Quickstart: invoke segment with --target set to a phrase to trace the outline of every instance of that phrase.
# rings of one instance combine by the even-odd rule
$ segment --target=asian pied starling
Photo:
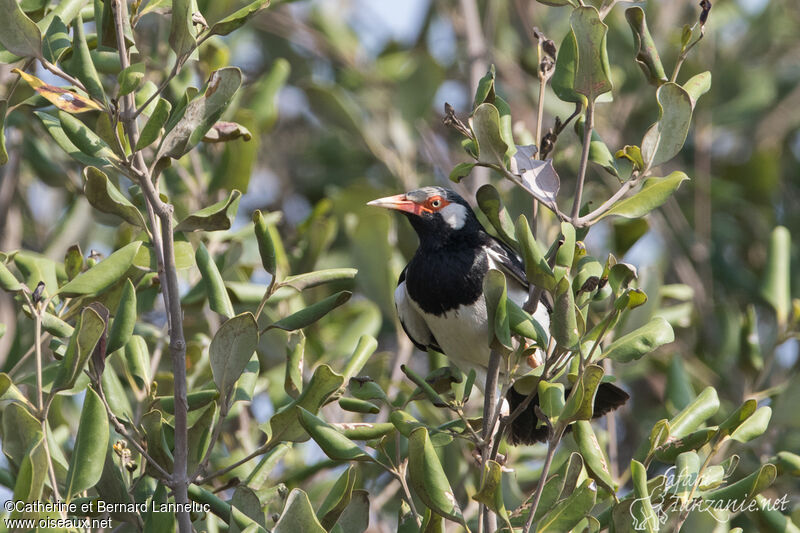
[[[394,298],[400,321],[406,334],[417,347],[424,351],[430,348],[442,352],[463,371],[475,368],[477,375],[476,384],[483,388],[490,355],[488,342],[487,313],[483,290],[484,278],[490,268],[502,271],[506,275],[508,298],[521,307],[528,298],[528,286],[522,261],[512,249],[486,232],[465,200],[451,189],[431,186],[371,201],[368,205],[396,210],[405,214],[419,237],[419,245],[414,256],[400,275]],[[527,410],[512,422],[508,437],[511,444],[532,444],[547,440],[547,427],[538,427],[535,409],[539,399],[534,397]],[[602,383],[596,392],[593,417],[598,417],[624,404],[630,396],[623,390],[609,383]],[[546,330],[549,326],[549,306],[543,301],[538,304],[533,316]],[[527,398],[512,387],[506,397],[512,411]]]

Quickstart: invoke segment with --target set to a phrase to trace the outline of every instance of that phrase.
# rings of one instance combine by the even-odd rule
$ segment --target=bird
[[[442,353],[464,373],[475,368],[478,378],[475,383],[483,388],[491,351],[488,341],[488,318],[483,288],[484,279],[490,269],[500,270],[507,278],[507,297],[522,308],[529,296],[529,287],[522,260],[510,247],[487,232],[483,227],[467,201],[451,189],[437,186],[426,186],[405,193],[369,201],[366,205],[394,210],[405,215],[418,237],[419,243],[415,253],[400,275],[394,294],[395,305],[402,328],[415,346],[423,351],[432,349]],[[513,421],[508,429],[507,441],[512,445],[524,445],[547,441],[549,429],[543,425],[539,427],[535,409],[539,398],[534,397],[525,411]],[[595,397],[593,417],[597,418],[623,405],[630,397],[625,391],[610,383],[601,383]],[[531,315],[547,330],[551,319],[549,306],[543,297]],[[506,396],[511,412],[528,396],[511,387]]]

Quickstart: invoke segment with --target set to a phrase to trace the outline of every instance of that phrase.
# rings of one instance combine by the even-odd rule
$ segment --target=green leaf
[[[23,286],[9,270],[4,263],[0,262],[0,288],[8,292],[16,292],[21,291]]]
[[[380,411],[380,407],[368,401],[353,398],[343,397],[338,400],[339,405],[343,410],[357,413],[378,414]]]
[[[507,307],[507,296],[506,279],[504,274],[498,270],[493,269],[489,269],[484,281],[483,287],[488,317],[488,322],[490,325],[489,332],[488,345],[494,348],[501,349],[497,345],[495,341],[501,346],[508,350],[512,349],[511,336],[509,318]]]
[[[276,254],[274,244],[268,230],[267,224],[261,212],[257,209],[252,216],[254,224],[255,233],[262,265],[267,272],[274,277],[277,271]]]
[[[605,457],[589,421],[583,420],[579,420],[572,425],[574,439],[583,458],[585,466],[589,475],[601,485],[612,493],[616,493],[617,486],[612,479],[609,471]]]
[[[645,13],[642,8],[638,6],[634,6],[625,11],[625,17],[632,30],[637,50],[636,61],[650,84],[658,86],[667,81],[667,78],[654,41],[647,25]]]
[[[371,423],[358,422],[354,423],[348,423],[332,424],[335,428],[348,438],[352,440],[369,441],[381,438],[396,431],[396,427],[391,423]]]
[[[608,27],[600,18],[597,9],[591,6],[575,8],[570,18],[570,25],[575,36],[577,49],[577,64],[574,82],[575,91],[594,101],[601,94],[612,91],[612,84],[610,78],[610,71],[606,47],[606,38]]]
[[[275,328],[287,331],[292,331],[304,328],[316,322],[332,310],[348,301],[353,294],[348,291],[341,291],[303,309],[268,326],[267,330]]]
[[[209,33],[213,35],[226,35],[237,29],[246,23],[251,18],[270,5],[270,0],[255,0],[217,22],[210,27]]]
[[[780,324],[785,324],[791,309],[791,285],[790,281],[791,271],[790,257],[791,253],[791,234],[785,226],[777,226],[772,231],[769,242],[765,272],[763,278],[763,284],[761,288],[761,295],[775,310],[777,319]]]
[[[175,258],[175,268],[179,270],[187,269],[195,266],[195,251],[190,242],[184,241],[174,241],[173,246]],[[158,269],[157,259],[153,247],[151,243],[144,243],[141,247],[134,260],[134,265],[143,270],[149,270],[150,272],[157,273]]]
[[[60,364],[59,371],[53,383],[53,390],[66,390],[72,388],[83,370],[95,347],[106,329],[106,324],[96,310],[90,307],[84,307],[68,345],[66,353]]]
[[[83,269],[83,255],[79,245],[76,244],[69,247],[65,254],[64,265],[68,280],[74,279]]]
[[[388,403],[388,399],[385,393],[378,383],[369,377],[352,377],[348,383],[348,387],[351,393],[355,398],[368,401],[371,400],[380,400]]]
[[[241,192],[237,190],[233,190],[227,199],[221,201],[193,213],[189,215],[176,226],[175,231],[210,231],[227,230],[231,228],[232,222],[236,215],[241,197]]]
[[[475,163],[458,163],[449,174],[449,179],[454,182],[458,183],[464,178],[470,174],[472,170],[475,166]]]
[[[251,402],[253,398],[257,379],[260,373],[261,367],[258,355],[255,351],[246,365],[244,371],[236,383],[231,402],[243,401]]]
[[[744,443],[760,436],[767,431],[772,412],[771,407],[767,406],[763,406],[734,430],[731,434],[731,439]]]
[[[700,393],[694,401],[669,421],[671,437],[680,438],[685,436],[694,430],[702,423],[716,413],[719,408],[719,401],[716,390],[713,387],[709,386]]]
[[[674,82],[666,82],[658,88],[656,95],[659,107],[659,120],[651,126],[645,134],[641,146],[642,155],[647,168],[659,165],[672,159],[681,149],[685,141],[691,121],[693,106],[692,99],[687,91]]]
[[[578,56],[577,45],[574,32],[570,29],[559,47],[555,69],[552,77],[551,84],[554,92],[562,101],[585,105],[586,98],[580,94],[575,89],[575,75],[577,70]]]
[[[103,166],[107,164],[107,161],[119,161],[119,159],[110,147],[93,131],[88,126],[72,115],[66,112],[59,110],[58,115],[62,130],[66,136],[82,153],[91,158],[102,160],[101,164],[95,166]]]
[[[637,359],[663,345],[674,341],[674,332],[668,322],[661,317],[655,317],[645,325],[616,340],[603,352],[603,356],[619,362],[629,362]]]
[[[566,222],[561,222],[561,232],[559,240],[559,246],[556,252],[555,260],[554,273],[557,280],[561,281],[570,270],[574,261],[576,244],[576,232],[574,226]]]
[[[493,460],[487,460],[482,482],[479,491],[472,498],[476,501],[485,505],[502,519],[509,531],[513,530],[503,499],[502,480],[502,468],[500,464]]]
[[[721,435],[729,435],[756,412],[758,402],[754,399],[748,399],[732,413],[728,417],[723,423],[719,425],[719,430]]]
[[[159,136],[166,122],[169,117],[172,106],[169,102],[163,98],[159,97],[155,106],[149,114],[149,117],[142,130],[136,145],[136,150],[139,151],[153,143]]]
[[[88,270],[80,274],[59,289],[58,293],[65,296],[91,295],[101,293],[119,281],[130,267],[142,243],[141,241],[134,241],[121,248]]]
[[[551,316],[550,331],[560,346],[564,348],[572,348],[576,346],[580,339],[580,333],[578,329],[574,299],[569,280],[567,277],[562,277],[555,288],[554,301],[554,308]]]
[[[411,432],[409,437],[408,466],[410,484],[418,496],[432,511],[441,516],[457,522],[466,527],[466,523],[444,470],[428,435],[428,430],[424,427],[419,427]]]
[[[43,313],[42,318],[42,326],[44,330],[56,337],[63,337],[61,338],[69,337],[73,334],[74,328],[59,318],[49,313]]]
[[[349,381],[351,377],[357,375],[378,347],[378,343],[376,339],[369,335],[362,335],[359,339],[352,355],[349,359],[342,373],[345,381]]]
[[[711,84],[711,74],[709,71],[705,71],[690,78],[683,86],[684,90],[689,94],[693,106],[695,106],[700,96],[701,96],[710,90]]]
[[[41,31],[31,19],[27,17],[18,4],[17,0],[0,0],[0,10],[3,14],[0,24],[0,44],[11,53],[21,57],[42,57],[42,40]]]
[[[494,104],[496,96],[495,89],[495,84],[496,72],[495,67],[492,63],[489,67],[486,74],[479,80],[472,107],[475,110],[481,103],[487,103]]]
[[[137,301],[135,289],[130,279],[126,279],[123,290],[112,326],[109,332],[107,346],[107,352],[111,353],[125,346],[132,336],[137,317]]]
[[[611,209],[599,217],[598,220],[609,216],[621,216],[627,218],[637,218],[645,215],[654,209],[661,206],[677,189],[683,181],[689,179],[687,175],[680,171],[676,171],[665,177],[658,177],[648,178],[637,193],[616,203]]]
[[[209,78],[203,93],[189,102],[184,108],[182,113],[177,113],[175,124],[169,130],[163,139],[158,151],[156,158],[169,157],[176,159],[180,158],[200,142],[208,131],[219,119],[243,81],[241,71],[235,67],[227,67],[213,72]]]
[[[556,283],[554,274],[545,257],[544,252],[533,236],[528,221],[524,215],[520,215],[515,225],[515,235],[521,249],[524,262],[527,280],[534,285],[549,291],[554,291]]]
[[[536,531],[538,533],[550,533],[570,531],[590,512],[595,503],[597,496],[597,485],[593,479],[589,478],[584,480],[578,488],[569,496],[557,504],[538,521]]]
[[[5,406],[2,419],[3,435],[2,451],[13,465],[21,466],[30,449],[43,438],[42,424],[23,406],[22,402],[11,402]]]
[[[209,355],[214,381],[224,402],[228,402],[234,386],[244,370],[257,346],[259,339],[258,326],[252,313],[247,312],[233,317],[222,324],[214,336],[209,347]]]
[[[605,170],[611,175],[619,177],[619,172],[617,168],[615,159],[608,147],[602,139],[596,129],[592,129],[590,144],[588,156],[590,161],[596,164]],[[581,116],[575,123],[575,130],[579,137],[583,139],[585,121],[585,117]]]
[[[631,513],[639,523],[644,525],[643,531],[654,532],[658,531],[658,527],[653,525],[658,523],[658,519],[652,506],[647,484],[647,472],[645,466],[634,459],[631,462],[631,476],[633,484],[635,498],[633,506],[631,508]]]
[[[267,440],[271,443],[288,442],[299,442],[308,440],[308,435],[299,423],[297,416],[298,408],[301,407],[312,413],[316,413],[327,399],[340,388],[343,382],[342,376],[332,371],[328,365],[322,364],[317,367],[311,379],[297,399],[293,401],[276,413],[262,429],[271,437]]]
[[[512,124],[512,120],[510,107],[506,101],[498,95],[493,103],[498,110],[499,116],[500,136],[507,146],[503,161],[506,167],[517,150],[513,139]]]
[[[547,332],[536,319],[521,308],[511,300],[507,300],[507,310],[509,318],[509,325],[512,332],[527,338],[533,341],[541,348],[546,348],[547,343],[549,338]]]
[[[73,25],[73,39],[72,44],[73,54],[70,61],[70,71],[83,83],[89,95],[101,102],[105,102],[105,96],[102,84],[99,78],[92,58],[89,49],[84,31],[82,18],[79,12]]]
[[[92,389],[88,387],[85,397],[65,485],[65,497],[68,502],[73,496],[96,485],[100,478],[104,467],[104,459],[108,448],[109,434],[109,425],[105,408],[99,396]]]
[[[562,421],[564,424],[577,420],[589,420],[593,417],[594,411],[594,401],[596,393],[602,379],[604,372],[600,366],[591,364],[587,366],[576,384],[567,400],[561,416]]]
[[[81,163],[88,166],[96,166],[100,167],[109,165],[109,161],[100,157],[89,156],[83,153],[69,138],[58,120],[49,114],[38,111],[33,112],[42,122],[45,128],[59,147],[70,156]]]
[[[326,496],[315,515],[320,519],[322,526],[327,530],[331,529],[350,502],[353,490],[356,480],[356,472],[354,466],[350,466],[337,480]]]
[[[119,88],[118,97],[119,97],[129,94],[138,89],[144,78],[145,70],[145,64],[141,62],[130,65],[119,73],[118,78]]]
[[[504,159],[508,146],[502,138],[500,130],[500,116],[498,110],[494,105],[487,103],[483,103],[476,108],[471,118],[472,126],[478,146],[478,161],[482,163],[504,165]]]
[[[633,145],[626,145],[615,153],[615,157],[619,159],[626,159],[630,161],[634,169],[639,171],[643,170],[645,166],[640,147]]]
[[[703,499],[708,502],[725,502],[736,501],[743,505],[751,500],[774,482],[777,476],[777,469],[775,465],[769,463],[762,466],[757,470],[744,478],[723,488],[711,491],[703,495]]]
[[[324,284],[337,281],[353,279],[359,270],[352,268],[334,268],[310,272],[287,277],[280,282],[280,286],[289,286],[299,291],[318,286]]]
[[[179,58],[183,58],[191,52],[195,45],[195,31],[192,19],[192,6],[193,2],[190,0],[172,0],[171,13],[171,24],[169,38],[169,44],[172,49]]]
[[[213,389],[193,391],[187,394],[188,411],[193,411],[204,407],[221,396],[218,391]],[[174,414],[174,396],[160,396],[156,397],[159,406],[168,414]]]
[[[299,421],[313,439],[325,453],[330,458],[338,461],[371,460],[371,457],[367,454],[352,441],[346,437],[329,424],[301,407],[299,409]]]
[[[212,430],[216,416],[217,408],[215,404],[207,406],[200,416],[188,430],[188,438],[187,471],[194,472],[200,464],[211,442]],[[222,423],[221,418],[217,423]]]
[[[564,385],[560,383],[551,383],[540,379],[538,386],[538,392],[539,404],[543,413],[550,419],[551,424],[555,424],[559,419],[564,409],[565,404],[564,391]]]
[[[224,284],[222,277],[214,260],[210,255],[204,244],[200,243],[195,254],[195,258],[203,280],[208,298],[210,307],[213,311],[231,319],[234,315],[234,309]]]
[[[291,398],[297,398],[301,393],[303,386],[302,376],[304,364],[305,337],[300,331],[299,333],[290,335],[286,350],[287,358],[284,381],[284,390]]]
[[[507,211],[503,205],[498,192],[496,188],[490,184],[485,184],[479,188],[475,195],[478,206],[487,218],[503,241],[516,248],[517,244],[514,238],[514,226]]]
[[[275,533],[327,533],[318,520],[306,493],[300,489],[293,489],[288,495],[284,509],[280,517],[272,530]]]
[[[673,462],[679,455],[692,450],[697,450],[709,442],[717,433],[717,428],[705,428],[693,432],[680,438],[669,441],[655,449],[655,457],[659,460],[666,463]]]
[[[69,31],[67,27],[59,16],[54,16],[46,31],[42,44],[43,54],[44,58],[52,63],[58,63],[66,50],[70,48],[71,44],[69,37]]]
[[[339,533],[364,533],[367,529],[369,525],[370,509],[369,492],[362,489],[357,489],[352,491],[352,496],[349,504],[339,518],[333,528],[338,529]]]
[[[146,342],[143,337],[133,334],[125,345],[124,354],[127,369],[139,388],[144,390],[148,390],[151,379],[150,372],[150,357]]]
[[[84,168],[84,193],[90,204],[101,212],[116,215],[132,225],[145,228],[145,221],[138,209],[125,197],[109,179],[105,173],[93,166]]]
[[[12,501],[27,502],[32,502],[40,500],[48,472],[48,458],[44,443],[44,439],[40,437],[29,449],[23,458],[14,484],[13,497]],[[13,518],[18,518],[22,515],[15,510],[9,515]]]

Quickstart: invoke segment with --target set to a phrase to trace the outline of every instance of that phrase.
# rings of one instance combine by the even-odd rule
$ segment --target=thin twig
[[[125,438],[149,464],[153,465],[154,469],[162,476],[164,481],[170,480],[170,474],[150,456],[144,448],[140,444],[136,438],[130,434],[125,426],[118,419],[111,409],[103,390],[102,386],[98,381],[97,386],[98,395],[105,408],[108,417],[114,427],[116,432]]]
[[[552,462],[556,449],[564,432],[565,426],[557,424],[559,428],[548,440],[548,447],[545,460],[533,500],[528,518],[522,533],[528,533],[531,529],[536,511],[538,507],[545,484]]]
[[[588,165],[589,150],[591,141],[591,135],[593,127],[594,107],[594,100],[590,96],[586,110],[584,127],[583,144],[577,180],[577,185],[571,213],[573,222],[579,218],[585,178]]]

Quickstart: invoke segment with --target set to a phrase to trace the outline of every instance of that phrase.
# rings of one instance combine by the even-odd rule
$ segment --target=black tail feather
[[[539,405],[538,395],[534,397],[528,407],[512,422],[507,435],[508,442],[513,445],[529,445],[538,442],[546,442],[548,435],[548,428],[543,425],[537,428],[538,418],[535,412],[535,406]],[[628,394],[620,388],[610,383],[601,383],[595,396],[593,418],[597,418],[606,414],[625,404],[629,398]],[[512,387],[506,396],[511,413],[524,401],[527,396],[518,392]],[[570,390],[566,390],[565,396],[569,394]],[[568,432],[571,427],[567,427]]]

